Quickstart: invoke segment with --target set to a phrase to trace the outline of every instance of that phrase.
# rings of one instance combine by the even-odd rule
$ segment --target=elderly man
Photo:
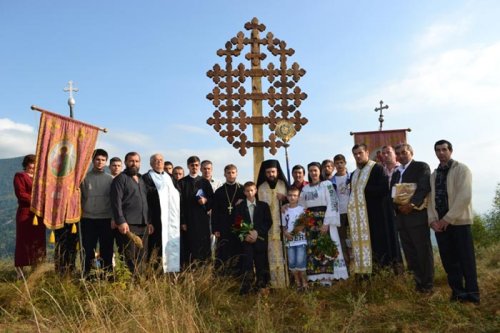
[[[394,188],[393,193],[396,211],[396,225],[401,241],[408,268],[413,273],[416,284],[416,291],[424,293],[431,292],[433,288],[434,268],[433,254],[430,236],[430,231],[427,222],[426,198],[430,190],[430,185],[429,181],[430,173],[430,168],[426,163],[413,160],[414,153],[412,147],[408,144],[401,144],[396,147],[396,154],[397,158],[401,164],[393,174],[391,184]],[[409,200],[400,201],[398,197],[399,192],[396,189],[397,184],[402,187],[411,185],[416,187],[413,194]]]
[[[164,169],[164,157],[160,154],[153,154],[150,159],[151,170],[142,176],[147,187],[148,193],[147,195],[149,211],[154,231],[149,237],[148,242],[148,257],[154,261],[159,262],[155,259],[161,258],[162,267],[164,272],[176,272],[180,271],[180,196],[178,191],[174,185],[171,176]]]
[[[472,204],[472,174],[467,166],[451,158],[453,150],[452,144],[445,140],[438,140],[434,146],[435,153],[439,161],[439,166],[432,174],[430,179],[431,195],[427,210],[430,227],[435,231],[442,263],[447,274],[449,285],[452,291],[451,301],[471,302],[477,304],[481,301],[478,287],[474,247],[471,230],[471,225],[473,221]]]

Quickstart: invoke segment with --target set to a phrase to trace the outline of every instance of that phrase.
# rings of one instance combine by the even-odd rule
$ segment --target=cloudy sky
[[[187,157],[193,154],[215,161],[216,177],[221,178],[224,165],[231,162],[239,166],[241,182],[252,178],[252,154],[242,157],[205,122],[215,109],[205,96],[215,87],[205,73],[215,64],[224,62],[215,54],[255,16],[276,36],[297,52],[290,60],[298,63],[308,72],[297,84],[309,95],[299,109],[310,122],[292,139],[289,151],[291,164],[305,164],[341,153],[349,157],[348,168],[355,169],[354,161],[349,153],[353,143],[350,131],[378,130],[378,115],[373,110],[381,99],[390,106],[385,115],[384,129],[412,128],[407,138],[416,151],[415,159],[426,161],[433,169],[438,165],[432,147],[436,140],[444,138],[455,144],[454,158],[468,164],[473,173],[475,211],[482,214],[490,208],[497,184],[500,180],[500,169],[495,163],[500,155],[499,133],[500,73],[500,3],[494,0],[406,1],[232,1],[228,0],[194,1],[51,1],[25,0],[0,2],[0,149],[0,158],[16,157],[35,151],[39,114],[30,110],[32,104],[59,113],[68,115],[67,94],[62,91],[70,79],[77,85],[75,118],[109,129],[109,133],[100,135],[97,145],[122,158],[127,151],[139,151],[144,157],[159,151],[175,164],[184,165]],[[280,150],[276,157],[284,162],[284,151]],[[144,160],[142,170],[148,169]]]

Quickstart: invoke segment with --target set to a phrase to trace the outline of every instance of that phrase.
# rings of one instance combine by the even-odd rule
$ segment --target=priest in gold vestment
[[[286,260],[280,226],[281,210],[281,206],[286,199],[287,187],[287,181],[278,161],[276,160],[266,160],[261,165],[257,181],[258,193],[258,199],[267,203],[270,207],[273,223],[268,235],[268,251],[270,278],[272,288],[285,288],[288,284],[288,273],[286,264]]]

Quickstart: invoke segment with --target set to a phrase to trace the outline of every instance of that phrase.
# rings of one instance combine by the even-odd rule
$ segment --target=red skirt
[[[15,267],[28,266],[41,262],[46,255],[46,229],[41,220],[37,226],[33,226],[33,218],[34,214],[29,211],[29,208],[23,208],[19,207],[17,211],[16,218],[16,237],[15,260]]]

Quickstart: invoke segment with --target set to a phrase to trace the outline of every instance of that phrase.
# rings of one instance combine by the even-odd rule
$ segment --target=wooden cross
[[[242,31],[226,43],[224,48],[217,51],[217,55],[225,58],[225,65],[215,64],[212,69],[207,72],[207,76],[213,80],[215,87],[207,96],[215,108],[212,117],[206,120],[208,124],[244,156],[249,148],[253,148],[254,166],[255,177],[264,158],[264,148],[268,148],[271,154],[275,155],[278,148],[283,147],[285,143],[276,136],[274,132],[277,122],[287,120],[293,123],[295,131],[299,131],[308,121],[298,109],[307,96],[296,84],[306,72],[295,62],[289,68],[286,60],[296,52],[287,46],[286,42],[278,39],[269,31],[264,38],[260,38],[260,33],[264,32],[266,28],[264,24],[260,24],[257,18],[253,18],[251,22],[247,22],[244,26],[251,34],[246,37]],[[246,46],[251,50],[243,55],[246,60],[250,62],[249,69],[243,63],[233,66],[233,59],[242,55]],[[266,59],[268,55],[279,57],[279,66],[269,62],[266,67],[262,69],[262,61]],[[270,110],[267,116],[263,115],[263,100],[267,103]],[[252,102],[252,113],[249,117],[246,107],[248,101]],[[263,129],[266,124],[270,133],[264,141]],[[246,131],[250,124],[252,129],[252,140],[250,140]],[[268,85],[267,89],[262,89],[262,78],[266,78]],[[261,46],[266,47],[268,54],[261,51]],[[251,87],[247,82],[251,77]]]
[[[384,109],[388,109],[390,107],[387,105],[383,106],[383,102],[381,99],[380,103],[380,107],[374,109],[375,112],[380,112],[379,119],[378,119],[380,123],[379,131],[382,131],[383,121],[384,121],[383,114],[384,113],[382,113]]]

